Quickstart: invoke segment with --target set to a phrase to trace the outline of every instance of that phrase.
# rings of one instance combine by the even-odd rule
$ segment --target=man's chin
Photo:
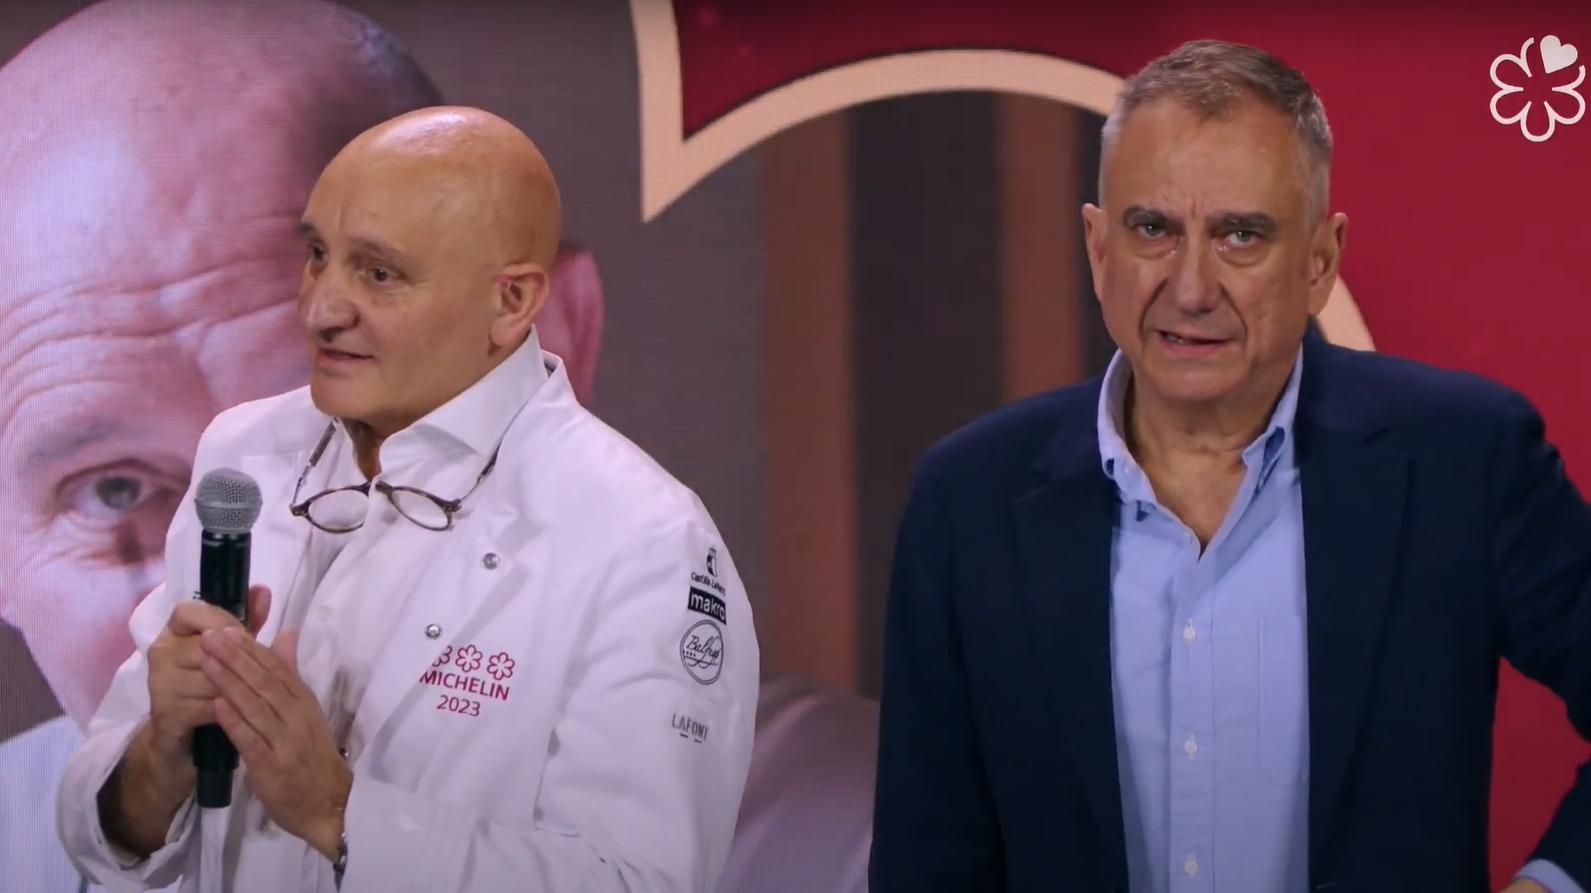
[[[1187,405],[1214,405],[1236,396],[1242,388],[1243,377],[1232,370],[1212,366],[1208,368],[1181,368],[1156,370],[1145,377],[1152,388],[1167,403]]]
[[[317,409],[324,414],[333,418],[350,419],[362,418],[371,403],[370,399],[363,393],[364,389],[344,380],[329,379],[316,376],[311,379],[310,392],[312,401]]]

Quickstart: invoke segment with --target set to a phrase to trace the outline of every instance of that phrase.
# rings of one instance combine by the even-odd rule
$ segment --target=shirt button
[[[494,552],[489,552],[484,554],[481,560],[483,567],[488,570],[494,570],[500,565],[500,558],[498,554]]]
[[[442,628],[436,624],[428,624],[425,629],[425,634],[428,638],[433,639],[439,638],[442,632]]]
[[[1191,878],[1195,876],[1199,870],[1199,866],[1195,858],[1190,855],[1183,864],[1183,870],[1186,875]]]
[[[1187,642],[1193,642],[1197,637],[1197,633],[1191,619],[1186,624],[1182,632],[1183,639]]]
[[[1198,748],[1195,736],[1190,735],[1184,742],[1183,749],[1186,755],[1190,758],[1194,757],[1197,752]]]

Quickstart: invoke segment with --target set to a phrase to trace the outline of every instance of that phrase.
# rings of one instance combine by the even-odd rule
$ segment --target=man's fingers
[[[168,622],[167,628],[176,636],[190,636],[200,634],[210,629],[217,629],[241,625],[233,615],[215,606],[196,599],[178,603]],[[247,629],[251,635],[257,635],[268,616],[272,599],[270,589],[263,585],[254,585],[248,590],[246,615],[248,622]]]
[[[167,625],[167,630],[179,637],[197,635],[211,629],[223,629],[229,626],[239,626],[237,619],[225,611],[215,606],[196,600],[180,602],[173,611]]]
[[[297,675],[294,665],[285,663],[277,648],[296,648],[296,632],[283,632],[278,636],[279,643],[268,647],[254,639],[239,636],[229,631],[221,631],[206,648],[213,651],[222,646],[236,651],[239,659],[247,661],[251,666],[237,668],[241,673],[244,669],[257,670],[258,675],[249,677],[262,694],[271,695],[278,693],[291,694]]]
[[[269,615],[272,597],[269,587],[262,585],[254,585],[249,588],[247,600],[247,628],[251,636],[257,637],[259,632]]]
[[[225,713],[229,713],[261,739],[269,741],[277,737],[282,726],[281,719],[271,705],[223,660],[207,654],[204,667],[207,677],[217,685],[220,696],[216,701],[218,720]],[[228,729],[229,736],[233,730]]]
[[[220,687],[222,694],[244,718],[270,740],[273,731],[283,723],[288,715],[293,693],[290,680],[282,677],[280,661],[263,646],[233,629],[208,633],[202,640],[206,656],[203,668],[206,676]]]
[[[181,707],[181,712],[175,715],[183,725],[192,728],[216,723],[215,706],[217,699],[213,698],[199,698],[185,699]]]
[[[191,671],[199,669],[203,652],[198,646],[198,636],[185,636],[163,644],[160,650],[165,665],[175,669]]]
[[[236,749],[246,765],[252,768],[261,765],[269,755],[269,748],[264,739],[252,725],[244,718],[239,710],[226,700],[213,701],[214,717]]]
[[[211,680],[201,672],[173,674],[169,677],[161,680],[162,691],[173,699],[213,699],[219,695],[219,690]]]
[[[270,653],[278,658],[287,670],[297,675],[297,651],[299,632],[295,630],[285,630],[279,632],[269,648]]]

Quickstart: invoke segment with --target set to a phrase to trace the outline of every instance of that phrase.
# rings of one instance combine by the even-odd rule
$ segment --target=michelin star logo
[[[1490,70],[1491,81],[1500,89],[1491,98],[1490,109],[1493,119],[1504,126],[1518,123],[1522,134],[1528,141],[1541,143],[1553,136],[1559,124],[1572,125],[1581,120],[1586,110],[1586,100],[1577,90],[1586,78],[1585,64],[1578,65],[1572,82],[1550,87],[1552,93],[1567,96],[1573,100],[1573,115],[1564,116],[1556,106],[1570,107],[1569,101],[1552,98],[1542,102],[1545,113],[1545,128],[1532,129],[1532,117],[1539,121],[1541,116],[1531,116],[1534,101],[1527,100],[1517,112],[1505,117],[1501,105],[1503,99],[1526,89],[1522,84],[1510,83],[1500,76],[1505,62],[1527,81],[1535,78],[1527,55],[1536,38],[1530,38],[1525,41],[1518,54],[1504,53],[1493,59]],[[1562,43],[1556,35],[1546,35],[1540,42],[1539,52],[1543,78],[1574,67],[1579,55],[1575,45]]]

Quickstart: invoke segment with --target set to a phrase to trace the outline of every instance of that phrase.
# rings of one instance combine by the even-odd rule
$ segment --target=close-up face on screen
[[[0,10],[0,807],[0,890],[692,890],[731,893],[959,891],[1591,890],[1591,516],[1580,485],[1591,466],[1585,266],[1591,7],[1571,2],[1266,8],[919,2],[272,0],[32,0]]]

